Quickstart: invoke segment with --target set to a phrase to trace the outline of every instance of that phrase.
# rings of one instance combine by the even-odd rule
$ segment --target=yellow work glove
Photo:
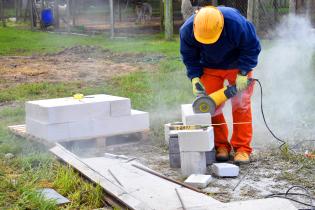
[[[191,80],[193,88],[193,93],[195,96],[204,95],[206,94],[205,89],[203,85],[200,80],[200,78],[196,77]]]
[[[238,91],[242,91],[246,89],[248,85],[248,76],[246,75],[237,74],[236,83],[237,92]]]

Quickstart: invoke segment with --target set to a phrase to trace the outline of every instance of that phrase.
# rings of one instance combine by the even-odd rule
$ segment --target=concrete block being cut
[[[191,175],[183,182],[197,188],[201,188],[202,189],[208,186],[208,185],[212,179],[211,175],[195,174],[193,174]]]
[[[181,172],[183,176],[189,176],[192,174],[204,174],[207,172],[206,163],[206,159],[205,152],[182,152],[180,153],[181,163]]]
[[[43,123],[65,123],[81,121],[89,119],[102,119],[107,118],[113,116],[123,116],[131,114],[131,106],[130,99],[114,96],[102,94],[94,95],[86,96],[82,99],[78,100],[72,97],[42,100],[32,101],[26,102],[25,107],[26,113],[26,117]]]
[[[43,123],[26,117],[26,132],[36,137],[44,139],[53,142],[87,139],[99,137],[113,136],[115,135],[139,132],[149,129],[149,115],[147,112],[143,112],[135,110],[132,110],[131,115],[127,116],[115,117],[100,119],[91,119],[82,121],[65,123],[57,123],[53,124]]]
[[[182,121],[184,124],[185,125],[210,125],[211,123],[211,117],[210,113],[201,113],[195,114],[193,111],[192,104],[183,104],[181,105],[182,115]]]
[[[178,131],[179,143],[179,147],[181,152],[190,151],[201,152],[210,151],[213,149],[214,145],[214,138],[213,127],[209,127],[205,130],[201,129],[193,130],[184,130]]]
[[[239,167],[235,165],[227,163],[214,163],[211,168],[213,173],[217,176],[222,177],[235,177],[239,175]]]

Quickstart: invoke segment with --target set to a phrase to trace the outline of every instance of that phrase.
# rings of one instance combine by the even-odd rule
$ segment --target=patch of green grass
[[[114,52],[152,53],[162,53],[168,55],[179,56],[178,49],[179,45],[178,41],[168,42],[164,41],[161,35],[139,36],[135,38],[117,39],[111,39],[102,35],[86,37],[71,35],[62,35],[43,32],[37,32],[9,27],[4,28],[0,27],[0,55],[25,55],[49,53],[57,52],[65,48],[77,45],[82,45],[99,46]]]
[[[7,89],[0,92],[0,102],[21,101],[30,100],[40,98],[51,98],[60,97],[71,96],[81,89],[82,88],[82,84],[78,83],[48,83],[45,82],[41,83],[29,83],[21,84],[8,88]]]
[[[93,206],[94,208],[101,207],[105,204],[103,200],[105,196],[102,189],[99,185],[94,186],[93,184],[86,182],[82,181],[81,177],[69,166],[62,166],[57,169],[56,176],[55,180],[53,184],[54,188],[58,190],[62,194],[68,197],[72,202],[66,208],[73,209],[82,208],[86,207],[87,208]]]

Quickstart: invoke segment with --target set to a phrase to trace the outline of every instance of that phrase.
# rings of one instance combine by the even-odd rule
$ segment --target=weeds
[[[72,201],[71,204],[67,205],[67,208],[73,209],[74,208],[79,208],[92,206],[95,208],[104,206],[104,198],[105,194],[103,192],[102,188],[98,185],[94,186],[93,184],[83,181],[81,177],[69,166],[62,166],[57,169],[57,173],[55,179],[53,183],[54,188],[58,190],[61,194],[65,195]]]
[[[278,177],[278,179],[283,179],[288,181],[293,185],[301,185],[311,190],[315,193],[315,177],[314,173],[315,169],[315,159],[305,157],[304,154],[295,153],[288,149],[288,147],[284,148],[280,154],[280,158],[286,162],[284,166],[284,170],[282,170],[282,172]]]

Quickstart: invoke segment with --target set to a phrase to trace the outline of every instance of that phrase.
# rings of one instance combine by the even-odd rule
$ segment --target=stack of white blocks
[[[54,142],[85,139],[123,134],[127,133],[138,132],[149,129],[149,113],[131,109],[131,104],[130,99],[126,98],[102,94],[86,96],[82,99],[78,100],[71,97],[26,102],[25,108],[26,110],[26,132],[36,137],[44,139],[48,141]]]
[[[214,127],[210,126],[211,122],[211,117],[210,113],[194,114],[191,104],[185,104],[181,106],[182,112],[182,120],[185,125],[209,125],[208,129],[187,130],[183,130],[178,132],[180,152],[181,158],[181,171],[183,176],[188,176],[192,174],[205,174],[207,170],[206,165],[206,157],[205,152],[210,151],[214,148],[214,137],[213,128]]]

